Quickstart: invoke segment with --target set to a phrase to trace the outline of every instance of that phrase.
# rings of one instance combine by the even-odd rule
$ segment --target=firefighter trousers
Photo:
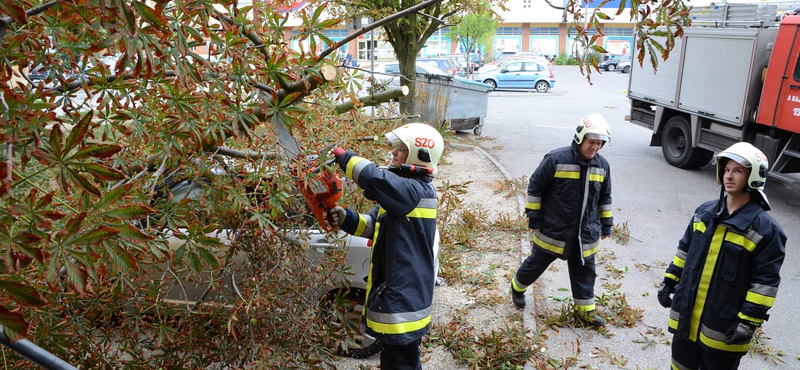
[[[380,358],[380,366],[381,370],[422,370],[420,357],[420,353],[421,338],[404,345],[390,345],[382,343]]]
[[[567,259],[568,268],[573,299],[577,308],[586,311],[590,311],[594,310],[594,286],[597,275],[595,269],[595,260],[594,255],[582,260],[580,253],[572,253]],[[534,246],[531,253],[523,262],[515,274],[515,280],[517,286],[526,288],[534,283],[557,257],[555,255],[545,252]]]
[[[681,338],[674,334],[671,349],[672,353],[671,364],[671,369],[690,370],[737,370],[742,356],[731,356],[725,356],[706,351],[698,344],[690,340]]]

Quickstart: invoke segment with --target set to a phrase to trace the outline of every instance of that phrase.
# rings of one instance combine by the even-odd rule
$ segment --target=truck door
[[[777,35],[767,69],[761,99],[759,106],[758,123],[794,132],[800,132],[800,26],[800,16],[788,16],[782,22]]]

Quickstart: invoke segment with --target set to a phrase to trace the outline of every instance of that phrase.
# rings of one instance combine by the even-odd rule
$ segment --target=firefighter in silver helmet
[[[607,121],[599,114],[590,114],[582,119],[575,132],[571,146],[556,149],[547,154],[530,178],[527,190],[526,212],[532,232],[533,246],[532,251],[519,268],[511,282],[512,303],[519,308],[525,308],[525,292],[539,277],[556,258],[567,260],[574,304],[583,322],[595,327],[603,326],[606,320],[595,314],[594,287],[596,276],[594,256],[598,249],[599,240],[610,235],[613,223],[611,199],[611,180],[609,163],[598,153],[610,139],[610,129]]]
[[[721,187],[720,198],[709,201],[697,208],[678,246],[676,255],[668,267],[657,296],[659,303],[670,310],[669,331],[673,333],[671,365],[673,369],[691,369],[728,370],[737,369],[741,358],[748,350],[756,328],[769,318],[768,311],[773,305],[780,281],[779,272],[785,256],[786,235],[774,219],[766,213],[771,209],[768,200],[763,191],[769,166],[765,155],[749,143],[740,142],[733,145],[718,155],[716,160],[717,180]]]
[[[351,152],[338,147],[332,151],[340,167],[364,192],[364,197],[379,203],[369,214],[362,214],[337,206],[329,214],[332,221],[347,233],[372,239],[373,244],[364,314],[367,333],[379,339],[382,346],[380,358],[381,370],[421,370],[420,353],[421,338],[429,331],[435,278],[437,196],[432,180],[443,152],[444,142],[439,132],[433,127],[423,123],[412,123],[395,129],[384,136],[395,145],[388,171],[381,170],[376,164]]]

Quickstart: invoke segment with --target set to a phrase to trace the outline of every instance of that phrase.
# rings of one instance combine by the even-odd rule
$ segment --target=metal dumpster
[[[415,95],[414,96],[417,113],[422,121],[429,124],[434,124],[438,128],[445,125],[451,130],[472,130],[476,136],[481,134],[487,112],[488,100],[488,93],[493,89],[490,85],[458,77],[427,74],[417,74]]]

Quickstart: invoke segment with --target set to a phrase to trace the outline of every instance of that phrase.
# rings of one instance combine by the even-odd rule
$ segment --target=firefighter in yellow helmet
[[[511,284],[512,302],[519,308],[525,308],[524,291],[533,284],[556,258],[567,260],[574,304],[584,322],[594,327],[605,325],[605,320],[595,313],[594,288],[596,277],[594,256],[598,249],[599,240],[610,235],[613,223],[611,197],[611,176],[609,163],[598,153],[610,139],[610,129],[606,120],[599,114],[592,114],[583,118],[577,127],[572,145],[556,149],[547,154],[530,178],[527,190],[526,212],[532,232],[533,246],[532,251],[516,272]]]
[[[384,136],[395,145],[388,171],[381,170],[376,164],[340,147],[332,150],[341,168],[364,192],[364,197],[379,203],[369,214],[362,214],[337,206],[328,215],[346,233],[373,239],[372,257],[368,278],[364,317],[367,333],[379,339],[382,346],[380,360],[382,370],[400,369],[414,370],[421,369],[420,354],[421,339],[428,331],[431,319],[432,302],[435,279],[435,250],[437,203],[436,192],[432,180],[443,151],[444,141],[439,132],[428,124],[412,123],[393,130]]]
[[[673,332],[671,369],[686,369],[731,370],[738,368],[741,357],[748,351],[755,329],[768,319],[768,311],[773,305],[780,281],[779,272],[785,256],[786,235],[774,219],[766,213],[771,209],[768,200],[763,191],[769,166],[766,156],[751,144],[742,142],[733,145],[718,155],[716,160],[717,180],[721,187],[720,198],[705,203],[696,209],[694,215],[678,245],[677,253],[667,269],[657,296],[660,304],[670,310],[668,331]]]

